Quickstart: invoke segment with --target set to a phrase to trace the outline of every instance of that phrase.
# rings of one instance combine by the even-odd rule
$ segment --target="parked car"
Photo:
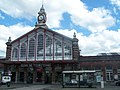
[[[85,86],[92,87],[93,86],[93,82],[90,80],[82,80],[84,81],[80,81],[80,86]]]

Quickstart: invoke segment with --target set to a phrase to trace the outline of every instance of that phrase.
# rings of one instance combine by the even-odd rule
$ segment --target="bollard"
[[[101,88],[104,88],[104,81],[101,80]]]

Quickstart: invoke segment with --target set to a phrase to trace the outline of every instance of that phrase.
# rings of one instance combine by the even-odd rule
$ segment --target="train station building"
[[[81,56],[80,53],[80,48],[78,44],[78,40],[75,33],[73,33],[73,37],[71,38],[56,32],[50,29],[49,28],[46,24],[47,16],[44,8],[43,5],[38,13],[37,22],[34,29],[11,42],[11,38],[8,39],[6,51],[6,56],[5,60],[0,60],[1,64],[5,64],[1,67],[4,67],[4,71],[10,71],[12,75],[12,82],[19,83],[37,83],[48,84],[60,83],[61,81],[62,75],[62,71],[77,70],[96,70],[97,72],[96,76],[97,75],[103,76],[104,81],[114,81],[114,80],[119,78],[120,80],[120,55],[118,54],[103,55],[95,56]]]
[[[55,83],[60,82],[61,74],[62,71],[65,70],[75,70],[76,62],[77,61],[80,54],[79,53],[78,40],[75,33],[73,34],[73,38],[70,38],[61,34],[58,33],[48,28],[48,27],[46,24],[46,19],[47,19],[45,10],[43,6],[43,4],[39,12],[38,13],[38,19],[34,29],[20,37],[13,41],[12,42],[10,37],[7,43],[6,42],[7,47],[6,56],[7,61],[3,63],[5,63],[5,69],[12,72],[12,81],[17,83],[18,82],[33,83],[37,82],[42,83]]]

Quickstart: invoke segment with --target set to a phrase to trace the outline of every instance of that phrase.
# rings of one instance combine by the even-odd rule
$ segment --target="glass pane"
[[[43,60],[44,48],[43,49],[44,44],[43,41],[43,34],[42,33],[38,35],[38,39],[37,48],[37,60]]]
[[[54,49],[54,56],[55,54],[54,59],[57,60],[62,60],[62,46],[61,41],[60,41],[56,39],[55,38]]]
[[[16,48],[14,48],[12,52],[12,58],[13,60],[17,60],[18,58],[18,49]]]
[[[28,59],[33,60],[34,60],[35,48],[35,40],[33,38],[29,40],[29,48]]]
[[[47,35],[46,36],[46,52],[45,50],[46,54],[46,58],[45,56],[46,60],[53,60],[52,56],[53,58],[53,50],[52,37],[51,37]]]
[[[68,60],[72,59],[72,46],[65,43],[64,44],[64,57],[65,61],[67,58]]]
[[[26,59],[26,46],[23,42],[23,44],[21,44],[20,53],[20,59]]]

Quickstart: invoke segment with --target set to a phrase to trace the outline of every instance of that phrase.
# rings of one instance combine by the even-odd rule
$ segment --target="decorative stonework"
[[[73,60],[78,60],[80,55],[78,43],[78,39],[76,38],[76,34],[74,32],[73,39],[73,45],[72,50],[73,48]]]
[[[9,37],[8,42],[6,42],[7,47],[6,50],[6,59],[9,60],[10,60],[11,54],[11,45],[12,47],[11,42],[11,37]]]
[[[43,6],[43,4],[39,12],[38,13],[38,17],[37,18],[38,22],[36,22],[35,28],[40,27],[44,28],[48,28],[46,24],[45,24],[47,19],[45,10]]]

